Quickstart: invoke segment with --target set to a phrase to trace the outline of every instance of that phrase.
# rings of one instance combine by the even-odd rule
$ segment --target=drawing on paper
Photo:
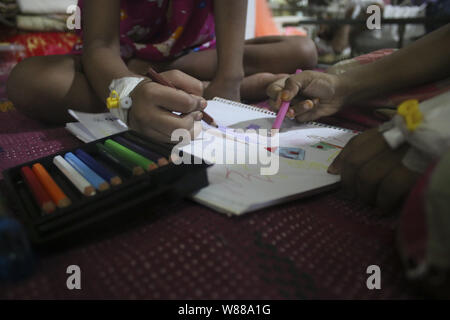
[[[281,147],[277,148],[273,147],[271,148],[269,147],[265,149],[269,151],[279,155],[280,156],[288,159],[299,160],[304,160],[305,158],[305,150],[295,147]]]
[[[313,145],[311,147],[321,150],[327,151],[328,150],[338,149],[342,149],[342,147],[326,142],[322,141],[320,141],[320,142]]]
[[[254,129],[252,130],[257,130],[261,128],[259,125],[255,124],[251,124],[247,126],[246,128],[247,130]]]
[[[278,148],[278,154],[283,157],[286,158],[296,160],[304,160],[305,158],[305,150],[304,150],[300,148],[285,147],[282,147]]]

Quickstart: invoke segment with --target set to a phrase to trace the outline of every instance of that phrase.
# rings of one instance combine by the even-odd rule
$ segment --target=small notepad
[[[277,204],[311,195],[333,187],[339,182],[341,177],[327,173],[327,168],[347,143],[357,132],[314,122],[300,124],[290,119],[286,119],[279,134],[279,147],[265,151],[276,153],[279,157],[279,172],[274,175],[262,175],[260,165],[240,164],[215,164],[208,169],[209,186],[202,189],[193,196],[194,200],[220,212],[232,215],[239,215]],[[217,98],[209,102],[206,110],[215,120],[220,127],[239,129],[270,129],[276,116],[273,112],[251,106]],[[240,145],[236,148],[241,152],[254,152],[255,149],[250,147],[252,140],[246,146]],[[193,150],[192,146],[199,141],[195,140],[190,146],[186,146],[184,150]],[[208,140],[216,141],[207,136]],[[264,148],[264,144],[257,147]],[[207,160],[214,163],[214,159]],[[204,135],[199,139],[205,139]]]
[[[128,126],[119,119],[110,113],[87,113],[76,111],[69,109],[69,114],[79,122],[66,123],[66,129],[69,131],[82,141],[86,143],[90,142],[115,134],[128,130]]]

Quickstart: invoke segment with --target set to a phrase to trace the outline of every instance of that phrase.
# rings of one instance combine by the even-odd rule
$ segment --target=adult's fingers
[[[384,139],[379,133],[378,130],[370,130],[364,139],[360,139],[359,144],[354,144],[351,151],[344,160],[342,164],[341,176],[342,182],[342,187],[350,198],[356,195],[356,178],[359,171],[362,166],[373,159],[379,154],[385,151],[389,151],[392,153]]]
[[[267,87],[266,92],[266,93],[271,100],[276,100],[280,92],[281,92],[285,85],[286,79],[288,79],[288,77],[285,77],[274,82]]]
[[[384,149],[389,148],[382,135],[377,131],[379,130],[375,128],[366,131],[359,135],[352,138],[328,168],[328,172],[332,174],[338,174],[342,173],[344,163],[348,164],[350,168],[354,168],[358,167],[369,159],[373,157]],[[365,145],[368,141],[370,144]]]
[[[322,117],[335,113],[336,111],[329,106],[325,105],[320,105],[319,99],[315,99],[311,100],[306,100],[301,103],[296,109],[296,113],[295,117],[298,122],[303,122],[316,120]]]
[[[329,75],[317,72],[309,71],[304,72],[290,76],[286,81],[285,86],[283,90],[282,99],[285,101],[289,101],[292,99],[301,91],[302,96],[313,99],[316,98],[323,100],[327,100],[331,99],[335,95],[336,79]]]
[[[309,100],[304,100],[291,105],[291,110],[293,111],[293,115],[296,119],[296,120],[300,122],[305,121],[308,121],[314,110],[315,106],[313,100]],[[305,118],[308,118],[308,120],[305,120]]]
[[[377,197],[376,201],[377,205],[382,211],[386,213],[390,212],[398,207],[409,192],[411,188],[420,176],[418,173],[411,171],[401,164],[400,164],[395,168],[385,177],[381,183],[377,193]]]
[[[203,96],[203,83],[199,80],[178,70],[171,70],[161,73],[167,80],[168,80],[177,88],[186,92],[193,94],[197,96]]]
[[[302,84],[301,82],[297,80],[297,76],[291,76],[286,80],[285,85],[281,93],[281,100],[284,101],[289,101],[293,99],[299,92],[302,88]]]
[[[324,99],[329,99],[333,97],[335,93],[335,89],[333,85],[330,84],[330,82],[324,79],[319,78],[315,78],[310,81],[305,81],[304,80],[302,93],[304,96],[317,98]]]
[[[299,122],[304,122],[313,121],[318,119],[329,114],[325,110],[313,108],[313,109],[310,110],[296,117],[296,120]]]
[[[377,197],[377,190],[384,178],[390,173],[393,168],[397,167],[403,157],[406,150],[399,150],[395,152],[389,149],[387,149],[363,165],[358,171],[356,175],[356,180],[355,187],[357,195],[365,202],[374,205]]]

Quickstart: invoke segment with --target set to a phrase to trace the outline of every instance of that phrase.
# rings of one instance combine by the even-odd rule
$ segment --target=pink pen
[[[289,109],[290,103],[290,101],[286,101],[282,102],[281,106],[274,122],[272,129],[280,129],[286,115]],[[297,69],[296,72],[297,75],[303,71],[301,69]]]

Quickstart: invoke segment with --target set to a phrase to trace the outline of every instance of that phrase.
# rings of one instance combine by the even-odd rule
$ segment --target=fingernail
[[[206,100],[202,98],[200,102],[200,105],[202,109],[205,109],[207,106],[207,102]]]
[[[306,100],[303,105],[306,110],[309,110],[313,108],[314,106],[314,105],[313,101],[309,100]]]
[[[290,93],[287,91],[282,91],[281,95],[281,99],[285,101],[289,101],[290,99]]]
[[[203,116],[203,113],[202,112],[198,112],[194,117],[195,120],[198,121],[202,120]]]
[[[291,107],[288,111],[288,116],[291,118],[295,117],[295,112]]]

